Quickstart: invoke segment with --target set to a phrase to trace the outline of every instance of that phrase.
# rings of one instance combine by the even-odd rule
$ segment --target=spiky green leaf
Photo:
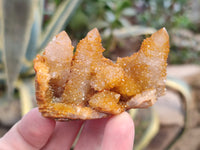
[[[166,86],[178,92],[182,95],[182,99],[184,114],[184,125],[183,129],[179,131],[179,132],[167,147],[166,149],[170,149],[174,144],[176,142],[177,142],[189,126],[189,121],[188,117],[189,113],[189,109],[190,111],[192,107],[193,109],[193,104],[192,100],[193,100],[191,89],[189,85],[184,81],[180,79],[173,77],[169,77],[168,75],[166,82]]]
[[[119,29],[115,29],[113,32],[113,35],[120,38],[124,38],[129,37],[141,35],[150,34],[154,33],[156,30],[155,28],[140,26],[127,26],[129,27],[124,27]]]
[[[30,33],[33,21],[33,15],[34,7],[35,0],[1,0],[0,7],[2,10],[3,15],[1,23],[3,34],[3,40],[4,38],[3,47],[3,51],[5,68],[7,79],[7,92],[8,96],[11,96],[14,88],[14,83],[17,79],[20,71],[21,66],[21,62],[24,57],[27,47],[28,42],[30,37]]]
[[[144,148],[148,145],[158,132],[159,130],[159,121],[158,114],[156,114],[155,110],[153,108],[149,108],[151,109],[151,120],[149,125],[148,126],[148,127],[144,133],[144,134],[139,142],[134,148],[135,150],[139,150],[146,149]]]
[[[65,0],[67,1],[63,1],[58,7],[50,22],[47,26],[43,33],[39,42],[40,42],[38,48],[39,50],[43,49],[52,38],[55,35],[63,29],[69,22],[71,18],[71,17],[74,13],[82,0]]]
[[[26,58],[27,60],[31,60],[36,56],[37,52],[37,45],[39,38],[41,34],[42,25],[43,15],[44,4],[44,0],[35,0],[38,1],[34,3],[37,5],[33,8],[35,9],[34,12],[34,23],[32,25],[31,34],[28,46],[26,53]]]
[[[33,79],[29,80],[31,79],[26,79],[22,81],[18,81],[17,83],[17,87],[19,90],[20,101],[21,109],[21,114],[22,116],[29,112],[34,106],[33,101],[33,99],[35,99],[34,81]]]

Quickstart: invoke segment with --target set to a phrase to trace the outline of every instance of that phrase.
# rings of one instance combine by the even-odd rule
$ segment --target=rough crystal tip
[[[57,35],[54,37],[52,41],[55,41],[56,39],[56,42],[64,44],[68,44],[69,45],[70,44],[71,46],[71,40],[68,35],[65,31],[63,31],[61,32]]]
[[[97,28],[96,28],[92,29],[92,30],[88,32],[87,37],[89,41],[101,41],[100,34]]]
[[[154,42],[157,46],[161,47],[169,41],[169,36],[167,31],[165,27],[162,28],[153,34],[152,33],[152,38]]]

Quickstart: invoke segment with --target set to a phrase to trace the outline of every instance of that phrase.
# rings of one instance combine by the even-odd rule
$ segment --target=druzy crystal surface
[[[101,43],[101,38],[97,29],[95,28],[88,33],[86,37],[79,42],[76,48],[75,54],[73,54],[74,48],[68,35],[64,31],[55,36],[45,49],[42,55],[37,55],[34,61],[34,68],[36,72],[36,97],[39,109],[43,116],[59,120],[76,119],[92,119],[101,118],[117,114],[132,108],[146,108],[151,106],[156,102],[157,98],[165,93],[165,85],[167,61],[169,50],[169,37],[165,27],[159,30],[144,40],[139,51],[131,56],[117,59],[116,63],[104,57],[102,53],[104,50]]]

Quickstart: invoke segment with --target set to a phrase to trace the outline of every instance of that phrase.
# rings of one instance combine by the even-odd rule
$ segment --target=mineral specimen
[[[43,116],[59,120],[78,119],[92,119],[101,118],[120,113],[131,108],[146,108],[153,105],[156,101],[157,97],[162,96],[165,92],[165,85],[166,73],[167,59],[169,51],[169,37],[165,28],[163,28],[151,35],[151,37],[144,40],[139,51],[131,56],[117,59],[116,63],[104,57],[102,53],[104,50],[101,43],[101,36],[96,28],[89,32],[85,38],[77,45],[75,54],[73,55],[74,48],[71,44],[71,40],[64,31],[58,34],[47,46],[42,56],[38,54],[34,61],[34,68],[36,72],[36,97],[39,109]]]

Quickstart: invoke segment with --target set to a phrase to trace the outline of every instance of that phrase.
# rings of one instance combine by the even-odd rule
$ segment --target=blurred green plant
[[[183,49],[183,48],[173,46],[171,49],[171,51],[169,55],[169,60],[170,64],[192,64],[190,63],[200,64],[200,52],[198,51],[191,51],[190,49],[186,48]]]
[[[160,28],[164,26],[168,29],[173,28],[179,27],[192,28],[193,26],[192,22],[190,20],[187,15],[188,3],[188,1],[186,0],[164,0],[166,1],[160,0],[133,0],[134,4],[134,8],[136,9],[137,19],[139,24],[140,23],[144,24],[148,26],[152,26],[156,28]]]
[[[132,2],[131,0],[125,0],[121,1],[117,0],[100,0],[96,1],[90,0],[85,0],[79,8],[77,12],[74,17],[73,17],[71,22],[67,28],[70,32],[70,36],[71,34],[74,38],[81,39],[87,32],[87,31],[95,27],[97,27],[100,31],[103,37],[103,44],[106,49],[108,49],[112,42],[113,36],[113,30],[127,26],[131,26],[130,22],[126,19],[127,16],[134,15],[134,13],[131,8]],[[103,33],[106,32],[106,34]]]
[[[193,106],[193,98],[191,90],[191,87],[184,81],[177,78],[172,77],[168,76],[166,81],[166,85],[167,87],[172,89],[179,93],[181,97],[182,102],[181,100],[182,107],[184,118],[184,125],[177,135],[175,137],[169,144],[166,148],[166,149],[170,149],[181,137],[189,127],[189,120],[188,115],[189,117],[189,112]]]
[[[47,25],[43,29],[44,10],[44,6],[47,2],[46,3],[42,0],[28,0],[30,1],[22,0],[0,0],[0,49],[1,53],[0,66],[0,87],[2,92],[0,100],[0,109],[8,110],[12,102],[16,100],[16,99],[20,99],[21,103],[21,111],[22,115],[29,111],[33,106],[32,99],[34,99],[35,91],[34,93],[33,78],[34,74],[32,61],[36,54],[40,52],[53,36],[57,34],[60,30],[64,29],[69,22],[72,16],[82,0],[75,0],[57,1],[56,5],[56,9],[50,19]],[[7,115],[7,112],[0,116],[0,122],[5,123],[11,125],[20,118],[16,118],[16,112],[8,111],[12,114]],[[7,122],[4,120],[11,120],[11,122]]]
[[[96,27],[101,30],[104,29],[113,29],[122,27],[124,23],[123,21],[124,17],[129,15],[133,12],[128,13],[127,9],[131,9],[131,0],[117,1],[119,0],[101,0],[95,1],[89,0],[85,0],[74,17],[73,17],[72,21],[69,25],[68,27],[72,30],[72,34],[77,33],[77,29],[79,31],[84,28],[90,29]],[[80,19],[83,18],[85,19]]]
[[[110,29],[110,30],[123,27],[131,26],[137,24],[141,24],[140,25],[153,27],[157,29],[164,27],[168,29],[179,27],[184,28],[182,27],[189,28],[193,28],[195,27],[188,17],[187,13],[188,5],[188,0],[164,0],[166,1],[160,0],[125,0],[121,1],[115,0],[99,0],[95,1],[89,0],[85,0],[74,17],[72,21],[67,28],[71,28],[72,34],[81,35],[77,33],[83,28],[87,30],[96,27],[101,30],[106,29],[106,30]]]
[[[134,150],[142,150],[146,148],[151,141],[157,134],[159,131],[159,126],[160,124],[158,115],[154,109],[154,107],[149,108],[144,110],[138,109],[133,109],[129,110],[129,113],[134,121],[136,129],[135,133]]]

